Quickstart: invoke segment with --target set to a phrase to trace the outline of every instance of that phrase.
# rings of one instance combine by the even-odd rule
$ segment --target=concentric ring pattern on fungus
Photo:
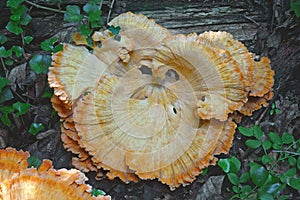
[[[253,59],[254,55],[240,42],[234,39],[231,34],[224,32],[206,32],[201,34],[173,35],[165,28],[144,16],[128,12],[115,17],[108,25],[120,26],[119,38],[117,41],[111,31],[95,32],[92,37],[95,44],[92,52],[86,49],[84,37],[76,33],[73,38],[77,45],[65,44],[63,50],[52,56],[53,62],[48,74],[50,87],[54,88],[53,105],[62,120],[62,138],[65,148],[74,153],[73,165],[84,172],[95,171],[101,176],[104,168],[109,179],[120,178],[123,182],[137,181],[141,179],[156,179],[170,186],[171,189],[191,183],[206,167],[216,163],[216,155],[229,152],[236,126],[232,116],[240,120],[242,115],[251,115],[253,111],[267,105],[267,101],[272,98],[273,74],[269,59],[264,57],[258,62]]]

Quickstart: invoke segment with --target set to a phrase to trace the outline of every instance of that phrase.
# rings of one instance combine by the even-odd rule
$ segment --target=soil
[[[281,113],[273,115],[269,115],[270,106],[258,110],[250,117],[244,117],[240,125],[248,127],[258,123],[265,132],[273,131],[280,135],[286,132],[293,134],[295,138],[299,140],[300,124],[300,40],[300,19],[295,16],[287,0],[264,0],[260,1],[252,0],[237,1],[221,0],[208,1],[178,0],[174,1],[156,0],[136,1],[131,0],[127,1],[116,1],[111,10],[111,17],[127,11],[144,14],[169,29],[174,33],[186,34],[192,32],[200,33],[207,30],[219,30],[228,31],[245,44],[250,51],[262,56],[269,56],[275,75],[274,96],[270,103],[274,103]],[[32,21],[26,29],[27,34],[34,37],[33,42],[24,49],[28,58],[16,61],[17,65],[8,68],[7,76],[10,80],[10,87],[13,92],[14,99],[4,104],[10,105],[15,101],[28,102],[32,105],[29,112],[21,117],[14,114],[11,118],[12,124],[10,128],[0,123],[0,148],[10,147],[26,150],[41,159],[51,159],[55,168],[72,168],[71,161],[72,154],[64,149],[60,137],[60,123],[59,118],[53,111],[49,98],[43,97],[44,92],[48,90],[47,75],[38,75],[31,71],[28,62],[34,53],[46,53],[41,51],[39,44],[45,39],[52,37],[58,37],[60,42],[71,42],[71,36],[76,29],[76,24],[63,22],[63,15],[26,4],[31,10]],[[170,191],[168,186],[162,184],[156,180],[125,184],[118,179],[111,181],[105,178],[99,181],[94,180],[94,173],[88,173],[89,183],[94,187],[100,188],[112,196],[112,199],[166,199],[229,199],[232,194],[224,189],[230,184],[219,167],[210,166],[205,176],[200,176],[191,185],[179,188],[174,191]],[[244,143],[244,139],[237,130],[230,154],[218,157],[222,158],[234,155],[246,163],[257,157],[256,153],[248,150]],[[20,37],[11,34],[5,28],[10,16],[9,9],[5,7],[5,3],[1,0],[0,7],[1,11],[0,18],[0,33],[5,34],[8,38],[7,46],[18,45],[21,41]],[[81,6],[87,1],[68,0],[58,4],[57,1],[31,1],[47,7],[64,9],[66,5],[75,4]],[[44,123],[44,130],[35,136],[29,134],[28,130],[32,122]],[[284,192],[292,199],[300,199],[299,191],[288,188]],[[103,17],[107,18],[110,7],[110,1],[104,1],[103,8]],[[5,71],[1,68],[1,76],[5,76]]]

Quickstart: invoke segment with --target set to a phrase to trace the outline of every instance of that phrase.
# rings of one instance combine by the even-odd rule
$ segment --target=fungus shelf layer
[[[52,101],[54,107],[63,121],[61,128],[64,147],[76,155],[73,159],[73,165],[84,172],[97,171],[99,176],[103,173],[102,169],[107,171],[106,176],[110,179],[119,178],[125,182],[136,181],[140,179],[156,179],[169,185],[171,189],[191,183],[205,167],[215,164],[217,155],[228,152],[231,146],[236,125],[231,116],[251,115],[253,111],[267,105],[267,101],[272,98],[273,72],[270,67],[270,61],[264,57],[258,62],[254,61],[253,56],[242,43],[234,39],[231,34],[224,32],[206,32],[201,34],[173,35],[166,29],[144,16],[128,12],[120,15],[108,24],[121,27],[118,41],[109,30],[95,32],[93,36],[94,44],[92,54],[85,47],[86,43],[84,37],[76,33],[73,38],[76,45],[64,44],[64,50],[52,56],[53,62],[49,72],[49,84],[54,90]],[[101,47],[97,45],[101,41]]]

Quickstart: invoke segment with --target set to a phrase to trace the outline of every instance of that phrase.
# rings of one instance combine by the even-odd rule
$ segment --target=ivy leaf
[[[35,135],[41,131],[41,129],[42,131],[44,127],[42,123],[32,123],[30,127],[29,132],[30,133],[33,135]]]
[[[1,45],[5,43],[7,41],[7,37],[5,35],[1,34],[0,35],[0,43]]]
[[[11,122],[8,116],[8,113],[3,113],[1,117],[1,122],[5,125],[9,127],[11,126]]]
[[[272,147],[272,144],[270,140],[265,140],[262,142],[262,146],[265,151],[266,151]]]
[[[9,21],[7,25],[6,24],[6,29],[12,33],[16,34],[17,35],[18,35],[23,32],[23,30],[16,21]]]
[[[32,167],[37,168],[42,164],[42,161],[35,156],[31,155],[33,156],[31,156],[27,159],[28,167]]]
[[[240,177],[239,182],[241,183],[245,183],[249,181],[250,177],[249,172],[247,172],[243,173]]]
[[[84,36],[90,36],[93,31],[89,28],[88,24],[83,24],[81,25],[80,25],[78,29],[80,34]]]
[[[230,162],[228,158],[226,159],[220,159],[218,162],[218,166],[221,167],[222,170],[226,173],[228,173],[230,170]]]
[[[6,2],[6,6],[10,8],[16,8],[23,2],[25,1],[23,0],[9,0]]]
[[[5,59],[5,64],[9,66],[13,65],[13,60],[12,60],[8,58]]]
[[[268,171],[262,166],[256,163],[251,163],[250,168],[250,176],[252,181],[256,186],[260,187],[264,184],[268,177]]]
[[[227,174],[229,181],[234,185],[238,185],[239,183],[239,179],[237,175],[238,174],[232,173],[228,173],[230,174]]]
[[[25,103],[17,102],[12,105],[12,106],[16,111],[17,109],[17,111],[16,115],[18,116],[23,115],[27,113],[30,107],[30,104],[29,103]]]
[[[88,18],[89,22],[93,22],[98,21],[101,15],[101,11],[100,7],[95,4],[96,3],[87,3],[83,8],[84,12],[86,12],[88,14]]]
[[[270,163],[274,160],[268,155],[263,155],[262,158],[262,163],[265,165]]]
[[[31,21],[32,19],[32,17],[27,13],[21,17],[20,24],[24,26],[28,25]]]
[[[292,134],[285,132],[284,132],[282,136],[282,140],[283,144],[290,144],[294,142],[294,136]]]
[[[63,46],[62,44],[55,45],[56,42],[57,44],[58,40],[57,38],[51,38],[49,39],[48,39],[42,42],[41,44],[41,48],[45,51],[47,51],[55,53],[62,50]]]
[[[99,189],[93,188],[92,193],[91,191],[92,196],[95,196],[96,197],[100,195],[101,196],[103,196],[107,194],[103,191]]]
[[[4,46],[1,46],[0,49],[0,57],[6,58],[12,55],[12,50],[10,49],[11,50],[6,50]]]
[[[38,74],[45,73],[45,75],[48,71],[49,66],[50,68],[51,62],[51,56],[47,55],[46,55],[37,54],[33,55],[29,63],[30,66],[32,70]]]
[[[79,22],[83,19],[83,15],[80,14],[80,10],[79,6],[73,5],[69,5],[67,6],[66,7],[66,11],[64,15],[64,20],[68,22]]]
[[[230,158],[230,172],[237,173],[238,173],[238,170],[239,172],[241,166],[241,162],[234,156]]]
[[[29,44],[33,39],[33,37],[29,36],[25,36],[24,39],[24,44]]]
[[[255,140],[249,139],[244,143],[249,147],[255,149],[256,149],[261,146],[261,142],[259,140]]]
[[[295,1],[291,1],[290,4],[291,9],[294,11],[297,17],[300,17],[300,0],[293,0]]]
[[[16,56],[17,57],[18,57],[22,56],[23,52],[23,48],[19,46],[14,46],[11,48],[12,52],[15,52]]]
[[[0,77],[0,91],[2,91],[2,90],[9,82],[10,81],[6,78],[2,77]]]
[[[120,26],[114,27],[116,26],[111,25],[113,26],[109,26],[108,29],[109,30],[115,35],[117,35],[119,32],[121,28]]]
[[[277,134],[273,132],[269,132],[268,137],[269,135],[270,140],[275,144],[280,145],[282,144],[282,141],[278,134]]]
[[[253,130],[250,128],[239,126],[238,129],[241,134],[245,136],[249,137],[253,136]]]
[[[0,103],[2,103],[10,100],[14,98],[14,97],[10,89],[11,88],[5,88],[0,94]]]
[[[12,8],[11,10],[12,16],[11,14],[10,19],[16,21],[20,21],[21,17],[25,14],[26,14],[27,8],[23,5],[21,6],[20,6],[16,8]]]
[[[296,190],[300,190],[300,179],[299,176],[296,180],[296,178],[291,178],[289,182],[289,185]]]
[[[260,139],[264,134],[260,127],[256,125],[255,124],[253,128],[254,136],[258,139]]]

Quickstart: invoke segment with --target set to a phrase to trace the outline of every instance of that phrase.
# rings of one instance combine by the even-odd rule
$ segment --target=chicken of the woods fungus
[[[29,153],[22,150],[18,151],[12,148],[9,148],[0,150],[0,200],[30,200],[34,199],[45,200],[111,200],[110,196],[92,196],[91,191],[91,186],[84,183],[87,179],[83,173],[75,169],[68,170],[64,169],[57,170],[53,169],[52,164],[50,160],[43,160],[42,164],[37,168],[28,168],[27,160],[29,157]]]
[[[128,12],[115,17],[108,25],[121,28],[117,38],[108,30],[95,32],[93,36],[94,44],[91,52],[85,47],[87,39],[77,33],[72,37],[76,45],[64,44],[63,50],[51,56],[53,61],[48,74],[49,85],[54,89],[52,103],[62,121],[61,130],[64,147],[76,155],[72,161],[73,165],[84,172],[93,171],[97,172],[96,178],[106,175],[109,179],[119,178],[126,183],[140,179],[157,179],[173,188],[189,184],[207,167],[216,163],[216,155],[229,152],[236,126],[235,121],[239,121],[243,115],[252,115],[253,111],[267,105],[267,101],[273,96],[272,90],[274,73],[270,66],[269,58],[263,57],[258,61],[254,60],[254,54],[249,52],[246,47],[227,32],[206,32],[201,34],[173,35],[165,28],[144,16]]]

